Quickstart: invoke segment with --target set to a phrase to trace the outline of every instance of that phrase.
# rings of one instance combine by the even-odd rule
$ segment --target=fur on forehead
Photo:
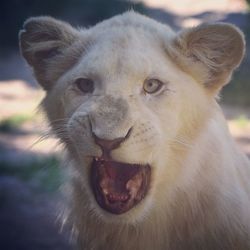
[[[142,29],[150,33],[156,34],[154,33],[159,32],[161,32],[167,35],[172,35],[173,37],[174,33],[173,30],[167,25],[154,20],[146,16],[140,14],[133,11],[129,11],[120,15],[114,16],[114,17],[97,24],[97,25],[92,28],[95,33],[95,31],[99,32],[109,30],[109,31],[114,28],[116,29],[120,27],[131,27],[138,30],[138,29]]]
[[[168,25],[160,23],[152,19],[142,15],[133,11],[129,11],[99,23],[93,27],[88,30],[88,34],[92,44],[99,44],[103,43],[108,44],[116,43],[117,49],[129,49],[129,47],[135,45],[135,43],[139,45],[137,49],[141,49],[139,47],[144,50],[148,43],[155,43],[150,45],[151,49],[153,47],[152,45],[158,46],[159,48],[163,48],[165,42],[169,42],[175,37],[175,33]],[[81,32],[85,33],[86,29]],[[164,50],[161,51],[164,53]]]

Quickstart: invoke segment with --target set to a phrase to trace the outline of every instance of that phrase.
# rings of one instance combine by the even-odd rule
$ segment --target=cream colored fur
[[[216,97],[221,88],[229,81],[233,71],[241,62],[245,48],[243,35],[235,26],[223,23],[202,25],[176,34],[168,26],[133,12],[128,12],[98,24],[90,29],[76,30],[69,25],[48,17],[31,18],[26,21],[20,35],[20,45],[23,56],[32,67],[39,82],[48,93],[42,103],[54,132],[65,145],[68,159],[65,163],[72,173],[71,183],[72,189],[68,218],[75,230],[80,249],[97,250],[174,250],[179,249],[202,250],[232,249],[243,250],[250,249],[250,163],[246,156],[239,151],[229,133],[225,119],[216,101]],[[130,127],[134,127],[130,136],[119,148],[112,151],[112,158],[119,162],[150,164],[152,168],[152,178],[149,193],[138,205],[124,214],[118,215],[110,214],[99,207],[94,198],[89,181],[89,173],[92,156],[101,156],[101,149],[95,144],[92,132],[101,138],[109,140],[125,136]],[[149,78],[157,78],[165,84],[160,93],[149,95],[142,90],[143,82]],[[91,78],[95,84],[94,94],[83,94],[75,87],[74,80],[81,77]]]

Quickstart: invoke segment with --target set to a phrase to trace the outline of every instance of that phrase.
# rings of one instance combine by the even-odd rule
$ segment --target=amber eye
[[[91,79],[85,78],[80,78],[76,80],[75,83],[79,90],[84,93],[92,93],[94,90],[94,83]]]
[[[143,86],[143,90],[147,93],[152,94],[157,92],[162,88],[163,84],[162,82],[156,79],[146,79],[144,82]]]

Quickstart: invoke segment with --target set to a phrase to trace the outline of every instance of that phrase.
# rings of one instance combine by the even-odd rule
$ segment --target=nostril
[[[128,131],[128,132],[125,137],[121,137],[111,140],[104,139],[100,138],[93,133],[93,136],[95,140],[95,143],[101,147],[103,151],[104,154],[108,153],[114,149],[118,148],[122,142],[126,140],[129,136],[132,130],[132,128],[131,127]]]

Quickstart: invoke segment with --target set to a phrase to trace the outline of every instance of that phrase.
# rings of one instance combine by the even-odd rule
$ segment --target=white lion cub
[[[33,69],[36,78],[46,92],[42,105],[49,119],[52,129],[66,147],[68,167],[72,169],[72,200],[68,217],[76,230],[80,249],[103,250],[243,250],[250,249],[250,162],[237,148],[228,131],[227,125],[220,108],[216,102],[216,97],[223,86],[228,83],[235,68],[239,66],[245,51],[245,44],[242,32],[233,25],[222,23],[202,25],[176,33],[168,26],[133,12],[128,12],[100,23],[89,29],[76,29],[68,24],[49,17],[39,17],[27,19],[20,34],[20,45],[22,54]]]

